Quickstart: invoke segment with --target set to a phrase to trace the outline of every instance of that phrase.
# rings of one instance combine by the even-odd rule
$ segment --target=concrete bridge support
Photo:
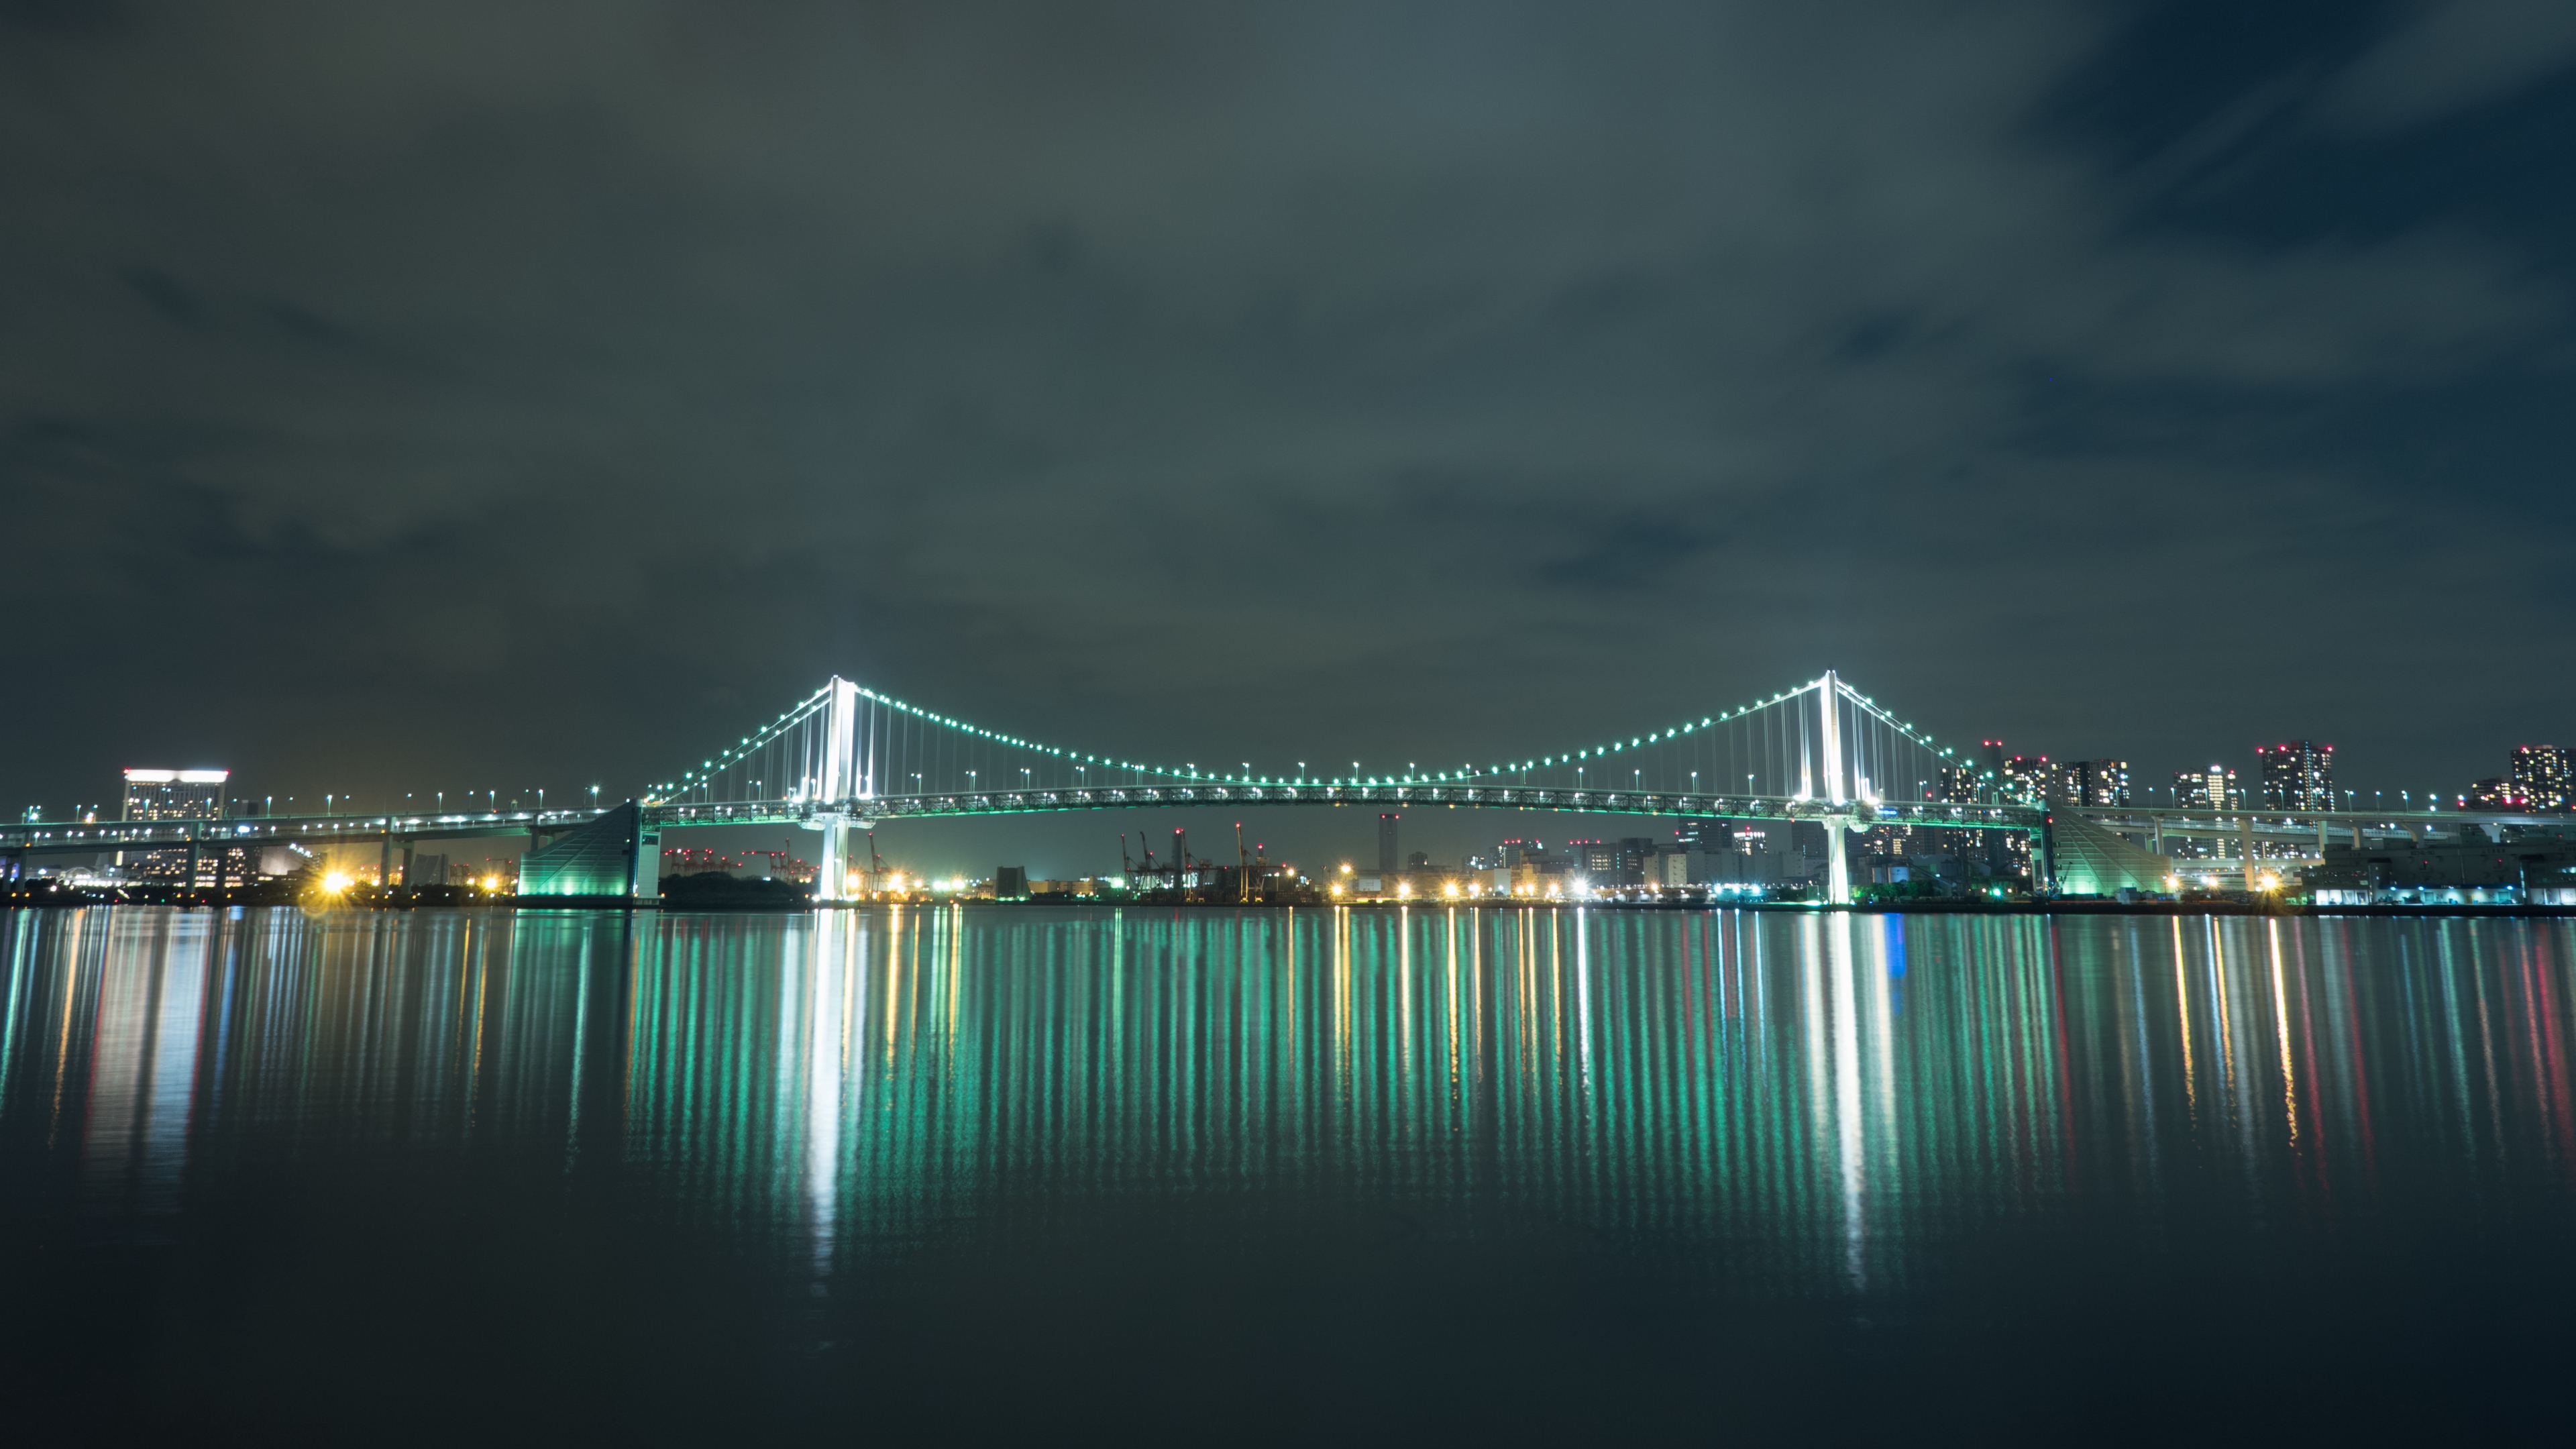
[[[633,852],[631,862],[630,887],[632,898],[637,901],[658,901],[661,852],[659,828],[642,823],[640,815],[633,839]]]
[[[822,839],[812,897],[818,903],[848,900],[849,854],[852,827],[846,818],[835,816],[820,825]]]

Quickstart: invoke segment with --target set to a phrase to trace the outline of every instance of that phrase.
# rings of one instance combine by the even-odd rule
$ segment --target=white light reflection
[[[188,1147],[212,918],[193,913],[112,918],[101,983],[90,1091],[83,1141],[84,1176],[91,1191],[121,1196],[130,1191],[129,1207],[145,1213],[174,1211]]]
[[[1864,1247],[1866,1233],[1864,1197],[1865,1181],[1861,1076],[1857,1002],[1851,934],[1857,918],[1850,912],[1835,912],[1827,929],[1831,958],[1834,1103],[1838,1167],[1843,1189],[1847,1272],[1855,1288],[1866,1287]]]
[[[789,947],[790,986],[800,985],[807,1005],[803,1048],[807,1217],[811,1236],[810,1265],[818,1288],[829,1276],[836,1238],[843,1129],[852,1105],[845,1101],[849,1054],[861,1028],[862,994],[852,988],[862,922],[853,921],[845,911],[827,909],[815,911],[811,949],[803,964],[804,981],[796,983],[797,953]]]

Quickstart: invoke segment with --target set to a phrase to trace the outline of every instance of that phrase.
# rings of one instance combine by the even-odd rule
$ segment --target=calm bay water
[[[115,911],[17,914],[0,934],[0,1220],[9,1398],[31,1422],[97,1435],[149,1428],[430,1437],[828,1429],[846,1438],[1072,1430],[1197,1438],[1497,1437],[2073,1433],[2116,1439],[2376,1429],[2552,1436],[2576,1279],[2571,922],[1580,912],[874,910],[779,916]]]

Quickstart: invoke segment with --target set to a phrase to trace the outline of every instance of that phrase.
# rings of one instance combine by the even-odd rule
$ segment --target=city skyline
[[[2209,770],[2175,771],[2173,787],[2133,786],[2129,762],[2115,758],[2057,760],[2014,753],[2004,738],[1987,736],[1924,784],[1923,798],[2154,808],[2212,808]],[[1095,820],[1086,813],[1070,820],[1027,815],[886,822],[888,862],[920,877],[983,878],[993,857],[1036,854],[1036,878],[1111,876]],[[2334,786],[2330,771],[2335,749],[2303,741],[2255,747],[2257,787],[2250,789],[2225,770],[2228,805],[2251,813],[2423,807],[2423,795],[2390,799],[2385,792]],[[1257,807],[1151,812],[1155,817],[1199,820],[1203,829],[1250,825],[1256,844],[1283,861],[1295,854],[1314,864],[1384,872],[1391,851],[1393,814],[1379,813],[1376,837],[1357,846],[1307,812]],[[2467,791],[2443,794],[2444,806],[2560,812],[2566,809],[2567,750],[2521,745],[2512,752],[2512,778],[2533,787],[2505,793],[2502,779],[2480,779]],[[1488,811],[1423,811],[1440,863],[1475,865],[1492,840],[1510,844],[1507,832],[1534,828],[1509,822],[1495,829],[1473,823]],[[399,812],[541,809],[541,791],[497,791],[414,794],[392,805]],[[1589,816],[1577,811],[1514,812],[1520,822],[1535,813],[1552,822],[1545,832],[1580,840],[1585,829],[1617,836],[1640,823],[1634,815]],[[135,811],[135,780],[156,781],[165,794],[180,778],[208,783],[219,798],[227,772],[128,768],[125,819],[153,818],[160,810]],[[797,852],[792,836],[775,852],[754,844],[775,827],[712,828],[698,838],[717,849],[784,858]],[[269,798],[242,802],[237,814],[310,813],[311,805]],[[2307,784],[2300,787],[2287,767],[2265,768],[2266,755],[2297,758]],[[383,803],[340,797],[336,809],[362,811],[386,809]],[[1693,836],[1691,821],[1674,818],[1667,834]],[[583,803],[587,791],[559,792],[556,803]],[[1943,850],[1937,830],[1926,849]],[[1140,861],[1146,835],[1137,832]]]
[[[2576,4],[2568,0],[1606,0],[441,3],[0,0],[0,1183],[0,1375],[26,1442],[481,1440],[1253,1443],[2552,1438],[2570,1289],[2576,1164],[2576,516],[2564,478],[2576,360]]]

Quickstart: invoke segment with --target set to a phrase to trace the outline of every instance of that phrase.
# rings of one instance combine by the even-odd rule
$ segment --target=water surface
[[[810,1431],[853,1437],[1092,1431],[1193,1439],[1794,1435],[2221,1437],[2400,1429],[2516,1438],[2551,1433],[2575,1279],[2569,922],[1435,910],[1198,911],[862,910],[787,916],[117,910],[8,917],[0,1042],[0,1201],[10,1397],[25,1418],[105,1436],[136,1430],[410,1438]]]

